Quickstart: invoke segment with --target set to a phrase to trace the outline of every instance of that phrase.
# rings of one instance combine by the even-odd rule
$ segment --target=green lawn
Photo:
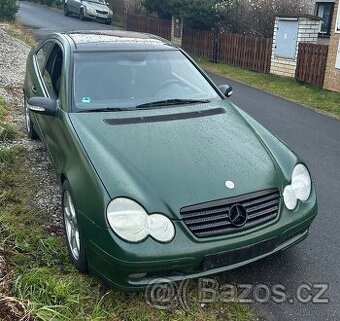
[[[257,88],[298,103],[310,108],[333,115],[338,118],[340,117],[340,93],[337,93],[325,90],[309,85],[301,84],[294,79],[277,76],[276,75],[260,73],[243,69],[225,64],[215,64],[205,59],[197,58],[196,60],[203,69],[220,75],[250,86]]]
[[[3,140],[12,140],[16,137],[16,132],[10,123],[10,117],[8,109],[4,99],[0,97],[0,141]]]

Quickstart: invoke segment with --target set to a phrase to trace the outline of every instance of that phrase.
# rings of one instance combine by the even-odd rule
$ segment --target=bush
[[[40,0],[40,3],[44,5],[51,6],[54,4],[54,0]]]
[[[14,20],[15,18],[15,14],[17,13],[18,9],[18,5],[16,0],[0,0],[0,20]]]

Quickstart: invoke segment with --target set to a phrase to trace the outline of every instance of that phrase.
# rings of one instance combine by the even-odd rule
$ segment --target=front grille
[[[104,14],[105,15],[109,13],[106,11],[97,10],[95,11],[99,14]]]
[[[271,189],[265,191],[244,195],[237,197],[218,200],[186,207],[181,209],[181,215],[185,224],[195,236],[200,238],[216,236],[245,230],[268,222],[274,220],[278,216],[280,194],[278,189]],[[241,227],[235,227],[229,219],[229,209],[236,204],[240,204],[246,208],[248,218],[246,224]]]

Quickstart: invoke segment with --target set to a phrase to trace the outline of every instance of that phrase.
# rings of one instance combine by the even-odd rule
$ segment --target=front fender
[[[54,160],[57,164],[58,174],[66,177],[70,185],[76,209],[101,228],[106,228],[107,226],[105,217],[106,207],[110,200],[110,198],[104,186],[81,144],[67,113],[63,113],[61,117],[63,125],[57,138],[55,155]]]

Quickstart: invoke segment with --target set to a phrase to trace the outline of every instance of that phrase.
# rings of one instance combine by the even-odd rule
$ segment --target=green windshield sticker
[[[91,98],[89,97],[83,97],[82,99],[82,103],[90,103],[91,102]]]

